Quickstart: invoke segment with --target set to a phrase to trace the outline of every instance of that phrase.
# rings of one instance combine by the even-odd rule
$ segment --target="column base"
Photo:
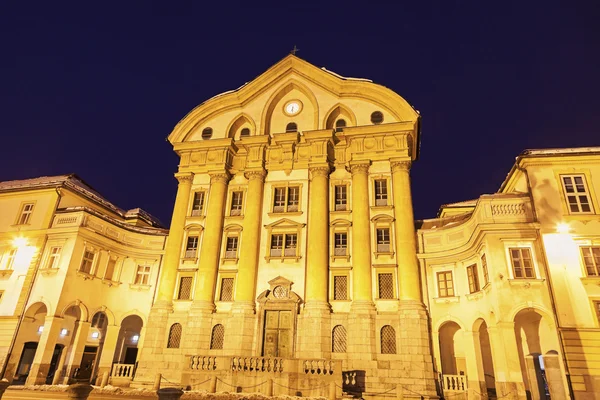
[[[255,314],[255,303],[253,302],[240,302],[236,301],[232,306],[231,310],[232,314]]]
[[[495,384],[497,397],[500,398],[510,400],[518,400],[527,398],[525,387],[523,382],[502,382],[496,381]]]
[[[33,364],[30,369],[28,377],[26,381],[26,385],[42,385],[46,383],[46,379],[49,371],[50,365],[48,364]]]
[[[190,307],[190,314],[201,313],[199,314],[213,313],[216,309],[215,304],[211,301],[199,300],[197,301],[193,301]]]
[[[331,358],[331,308],[328,302],[311,300],[306,303],[302,312],[298,317],[298,348],[296,353],[298,358]]]
[[[374,302],[370,300],[354,300],[351,305],[351,313],[367,314],[374,313],[376,312],[376,308]]]
[[[226,327],[227,333],[227,340],[224,346],[226,353],[243,356],[249,356],[253,355],[256,320],[257,318],[253,302],[235,302],[232,307],[230,318]]]

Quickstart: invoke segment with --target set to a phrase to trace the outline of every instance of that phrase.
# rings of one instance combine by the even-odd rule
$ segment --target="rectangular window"
[[[273,234],[271,237],[271,241],[270,256],[273,257],[296,257],[297,253],[297,234]]]
[[[199,237],[197,236],[188,236],[187,241],[185,254],[185,258],[195,258],[197,254],[198,245]]]
[[[335,197],[335,211],[346,211],[347,209],[347,186],[345,185],[337,185],[334,187]]]
[[[474,264],[467,267],[467,274],[469,287],[469,291],[470,293],[474,293],[480,290],[479,283],[477,267],[477,264]]]
[[[394,299],[394,290],[393,273],[378,273],[378,287],[379,299]]]
[[[194,195],[193,199],[191,215],[194,216],[201,216],[202,214],[204,203],[205,194],[204,190],[199,192],[195,192]]]
[[[572,175],[570,176],[561,176],[566,199],[570,213],[591,213],[592,209],[590,203],[590,196],[586,186],[585,177],[582,175]]]
[[[347,290],[348,288],[348,276],[334,276],[334,300],[348,300]]]
[[[387,181],[386,179],[379,179],[374,181],[375,187],[375,206],[385,206],[388,204]]]
[[[221,283],[221,288],[219,300],[222,301],[233,301],[234,278],[222,278]]]
[[[283,246],[283,236],[285,235],[279,234],[273,234],[271,237],[271,244],[270,255],[273,257],[278,257],[282,256]]]
[[[599,322],[600,322],[600,301],[593,301],[594,310]]]
[[[297,234],[286,234],[285,237],[285,245],[284,256],[288,257],[295,257],[297,253]]]
[[[347,254],[347,233],[343,232],[341,233],[335,233],[334,236],[334,255],[337,256],[346,256]]]
[[[33,203],[25,203],[27,204],[23,204],[17,223],[17,225],[24,225],[29,223],[31,215],[33,211],[34,205]]]
[[[84,250],[84,253],[80,269],[80,271],[89,274],[91,274],[95,256],[95,252],[88,250]]]
[[[226,247],[225,258],[228,259],[233,259],[237,258],[238,242],[238,237],[236,236],[229,236],[231,237],[227,237],[226,243]]]
[[[112,281],[114,277],[114,273],[116,264],[116,259],[110,258],[109,257],[105,274],[104,279]]]
[[[149,283],[150,271],[151,267],[147,265],[138,265],[137,270],[135,281],[135,284],[142,285],[148,285]]]
[[[232,193],[232,196],[230,214],[232,216],[237,216],[241,215],[242,211],[243,193],[244,192],[238,191]]]
[[[484,284],[490,283],[489,282],[489,275],[487,261],[486,256],[484,253],[481,257],[482,271],[483,269]]]
[[[6,263],[3,269],[10,270],[13,268],[14,261],[17,253],[17,249],[11,249],[8,253]]]
[[[438,296],[439,297],[451,297],[455,296],[453,284],[452,273],[451,271],[444,271],[442,272],[437,272]]]
[[[377,244],[377,253],[387,253],[391,252],[390,241],[390,228],[380,228],[376,230]]]
[[[530,250],[529,248],[509,248],[513,270],[515,280],[516,279],[531,278],[535,278],[535,274]]]
[[[600,246],[596,246],[592,247],[581,247],[581,250],[587,276],[600,276]]]
[[[190,300],[191,298],[191,294],[193,279],[192,277],[181,277],[180,280],[179,285],[179,289],[177,299],[182,300]]]
[[[50,251],[48,260],[46,268],[57,268],[58,266],[58,262],[60,257],[61,247],[55,246],[50,248]]]
[[[290,212],[295,212],[299,211],[299,205],[300,187],[294,186],[292,187],[283,187],[274,189],[274,195],[273,212],[277,213]]]

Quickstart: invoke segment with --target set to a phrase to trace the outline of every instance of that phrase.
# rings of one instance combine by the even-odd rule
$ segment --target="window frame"
[[[188,213],[188,217],[204,217],[206,207],[208,190],[203,188],[201,189],[197,189],[192,191],[192,198],[190,204],[190,209]],[[195,197],[200,194],[202,194],[202,200],[201,207],[198,211],[194,209]]]
[[[389,258],[393,258],[395,254],[395,239],[393,225],[394,219],[390,216],[385,214],[381,214],[376,216],[371,219],[372,223],[372,229],[371,233],[372,237],[372,245],[373,253],[376,260],[381,256],[388,256]],[[383,229],[387,229],[389,234],[389,247],[388,251],[380,251],[379,244],[379,237],[378,231]]]
[[[478,263],[473,263],[465,267],[467,277],[467,281],[469,292],[469,294],[478,293],[481,289],[478,273]]]
[[[197,260],[199,256],[200,242],[201,236],[201,232],[189,230],[185,236],[185,239],[183,245],[183,249],[182,260]],[[189,242],[190,238],[196,238],[196,243],[195,252],[192,256],[189,249]]]
[[[349,202],[349,183],[342,183],[340,184],[334,184],[333,187],[333,197],[332,195],[333,200],[332,211],[335,212],[346,212],[350,211]],[[343,189],[343,196],[338,197],[338,188]],[[341,203],[343,199],[343,204]]]
[[[18,251],[18,248],[10,248],[6,251],[2,261],[1,269],[5,271],[12,271],[14,266],[15,259],[17,255]]]
[[[507,245],[506,252],[507,252],[509,271],[510,275],[510,279],[517,280],[534,280],[539,279],[539,273],[537,268],[537,264],[535,258],[535,253],[533,250],[533,246],[513,245]],[[515,274],[515,269],[514,260],[512,254],[512,250],[518,250],[520,255],[520,260],[525,260],[522,256],[523,250],[527,250],[529,252],[530,260],[532,265],[531,268],[533,272],[533,276],[531,277],[526,276],[518,277]],[[525,268],[523,265],[523,271],[525,274]]]
[[[273,183],[271,186],[271,194],[270,211],[269,216],[276,215],[302,215],[302,199],[303,187],[302,183],[290,182],[285,183]],[[296,211],[289,211],[290,204],[289,203],[290,188],[298,188],[298,203]],[[285,197],[283,198],[284,203],[284,207],[283,211],[277,210],[276,212],[275,208],[276,194],[278,189],[283,189]]]
[[[217,303],[221,303],[232,304],[234,301],[235,303],[236,295],[237,276],[236,272],[220,272],[217,278],[217,282],[215,290],[214,299],[215,304]],[[232,287],[231,300],[221,300],[222,296],[223,284],[223,279],[232,279]]]
[[[281,262],[288,260],[293,260],[297,262],[302,256],[302,231],[306,224],[302,223],[298,223],[288,219],[284,218],[275,222],[265,226],[267,230],[265,249],[266,253],[265,258],[268,264],[272,260],[277,260]],[[296,236],[296,252],[295,256],[285,256],[285,248],[286,242],[285,235],[289,235],[294,233]],[[280,256],[275,256],[271,254],[273,235],[284,235],[282,252]]]
[[[560,173],[559,176],[560,185],[562,189],[561,193],[563,197],[567,212],[570,215],[584,215],[595,214],[595,210],[594,197],[590,187],[587,182],[587,177],[585,173]],[[580,200],[580,196],[586,196],[590,210],[588,211],[583,211]],[[572,193],[568,193],[565,181],[565,178],[570,178],[574,188],[576,191]],[[581,178],[583,183],[584,191],[578,193],[575,182],[575,178]],[[569,196],[575,196],[578,211],[573,211],[571,208],[571,204],[569,201]]]
[[[36,205],[36,201],[25,201],[20,204],[19,211],[14,225],[16,226],[27,225],[31,225],[31,221],[32,215]],[[21,220],[25,214],[27,219],[23,222],[21,222]],[[27,206],[31,206],[31,209],[26,211],[25,209]]]
[[[117,256],[112,256],[109,254],[105,270],[104,269],[103,280],[105,280],[111,282],[118,282],[117,272],[118,268],[119,257]],[[114,265],[112,273],[112,276],[108,279],[107,274],[109,270],[109,264],[112,262],[110,261],[114,261]]]
[[[445,269],[435,272],[436,285],[436,290],[437,298],[451,298],[458,297],[456,286],[454,280],[454,271],[450,269]],[[452,295],[448,295],[448,284],[447,286],[448,279],[443,279],[446,286],[445,288],[441,288],[440,284],[441,280],[440,279],[440,275],[444,274],[444,275],[450,273],[450,280],[449,280],[452,284]],[[442,290],[446,290],[446,295],[441,294]]]
[[[94,275],[95,270],[99,257],[99,251],[92,247],[84,246],[83,250],[77,271],[84,274],[89,275]],[[93,256],[91,262],[89,271],[84,271],[82,268],[85,257],[88,252],[93,254]]]
[[[592,304],[592,307],[593,311],[592,311],[596,318],[596,326],[600,327],[600,298],[596,297],[591,297],[590,300]]]
[[[226,214],[227,218],[242,218],[245,213],[245,208],[247,197],[247,186],[233,186],[228,188],[228,192],[226,208]],[[234,198],[237,193],[240,193],[241,199],[241,204],[239,204],[239,210],[237,205],[234,204]],[[233,209],[234,205],[236,207],[236,210]]]
[[[490,285],[489,274],[489,265],[487,261],[487,257],[485,252],[480,255],[480,261],[482,268],[483,275],[484,281],[485,282],[483,287],[481,288],[485,288],[489,283]]]
[[[331,222],[330,237],[330,246],[331,262],[342,261],[349,262],[351,255],[351,222],[344,219],[338,219]],[[346,250],[345,254],[336,254],[336,235],[345,233],[346,237]]]
[[[330,291],[329,295],[330,301],[337,302],[346,302],[351,301],[351,282],[349,270],[344,270],[342,271],[332,271],[330,275]],[[346,290],[345,299],[337,299],[336,296],[335,283],[335,279],[341,277],[346,278]]]
[[[188,301],[193,301],[195,288],[195,278],[193,273],[179,273],[177,277],[177,282],[173,299],[175,301],[183,302]],[[190,278],[191,280],[190,293],[189,298],[185,299],[180,298],[181,285],[183,278]]]
[[[239,261],[239,257],[242,239],[242,232],[243,226],[236,224],[231,224],[224,227],[223,231],[221,247],[221,264],[228,263],[236,263]],[[232,258],[227,249],[228,241],[231,238],[237,238],[237,246],[235,254]]]
[[[398,300],[399,281],[398,283],[397,267],[383,266],[374,265],[372,277],[373,298],[377,301],[383,301]],[[379,275],[382,274],[392,274],[392,286],[393,298],[380,298],[380,294],[381,292],[380,288]]]
[[[152,272],[152,265],[148,263],[136,263],[136,267],[134,271],[134,278],[132,284],[138,286],[151,286],[150,279]],[[143,282],[143,277],[138,283],[138,277],[140,276],[144,276],[148,279],[146,283]],[[140,267],[145,268],[143,269],[148,268],[147,272],[144,270],[141,274],[140,271]]]
[[[60,268],[59,267],[59,265],[62,252],[62,246],[58,245],[50,245],[48,248],[48,252],[46,260],[44,264],[44,269],[51,270]],[[58,249],[58,252],[56,254],[52,252],[54,249]]]
[[[579,245],[580,252],[581,266],[582,264],[583,272],[585,277],[594,279],[596,278],[600,278],[600,257],[597,261],[593,251],[594,249],[598,249],[598,252],[600,252],[600,245],[588,244],[590,245]],[[585,255],[584,254],[584,249],[590,250],[592,261],[594,265],[593,266],[595,269],[596,275],[591,275],[588,273]]]

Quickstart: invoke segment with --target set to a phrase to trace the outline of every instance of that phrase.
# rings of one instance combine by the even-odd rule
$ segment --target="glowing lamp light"
[[[139,335],[136,335],[132,336],[131,340],[133,341],[131,342],[138,342],[140,336]]]
[[[44,329],[44,326],[42,325],[38,327],[38,331],[36,332],[41,333],[42,333]]]
[[[558,233],[564,234],[569,233],[570,229],[570,227],[568,223],[559,223],[556,228]]]
[[[27,238],[23,237],[15,237],[17,238],[13,239],[13,245],[14,247],[21,248],[26,247],[28,242]]]
[[[92,336],[93,339],[98,339],[99,337],[99,332],[93,332],[91,336]]]
[[[65,328],[63,328],[60,333],[61,336],[66,336],[68,332],[69,331]]]

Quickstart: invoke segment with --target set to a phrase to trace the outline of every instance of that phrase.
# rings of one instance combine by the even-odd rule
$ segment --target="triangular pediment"
[[[282,219],[276,221],[270,224],[264,226],[268,229],[279,228],[283,229],[288,228],[302,228],[307,224],[296,222],[294,221],[286,218],[282,218]]]

